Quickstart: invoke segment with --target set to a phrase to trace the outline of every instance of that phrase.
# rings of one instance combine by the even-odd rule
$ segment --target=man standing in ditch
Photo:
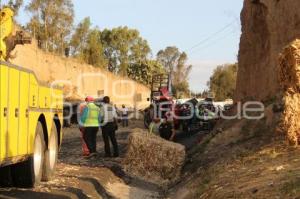
[[[164,118],[162,123],[160,124],[159,129],[159,133],[161,137],[162,138],[169,141],[173,141],[175,137],[175,130],[172,124],[173,122],[173,120],[169,118]]]
[[[103,99],[103,105],[101,108],[100,112],[100,116],[102,119],[101,125],[102,133],[103,138],[105,146],[105,157],[111,157],[110,142],[112,143],[114,151],[113,155],[114,157],[118,157],[119,156],[118,145],[115,134],[115,132],[118,128],[117,123],[117,116],[116,111],[112,105],[110,103],[110,98],[106,95]]]

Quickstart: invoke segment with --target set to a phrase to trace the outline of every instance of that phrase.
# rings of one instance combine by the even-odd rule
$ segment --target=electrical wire
[[[191,55],[203,50],[208,48],[216,44],[217,42],[222,40],[226,38],[236,32],[234,31],[236,30],[232,30],[230,31],[226,34],[221,37],[218,38],[207,44],[208,45],[201,46],[201,48],[196,49],[190,52],[189,54]]]
[[[206,43],[210,40],[214,38],[216,36],[223,32],[234,25],[236,21],[237,20],[233,20],[232,22],[223,27],[219,30],[209,36],[202,40],[198,43],[187,50],[185,51],[188,52],[189,52],[196,48],[197,48],[202,45]]]

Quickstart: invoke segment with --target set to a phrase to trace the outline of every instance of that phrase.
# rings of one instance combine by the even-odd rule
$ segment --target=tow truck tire
[[[19,163],[15,165],[12,165],[12,174],[14,185],[18,187],[30,188],[35,186],[39,184],[41,181],[43,170],[44,155],[45,149],[45,144],[43,130],[42,124],[39,121],[36,128],[36,133],[34,141],[34,151],[33,156],[29,157],[25,162]]]
[[[11,166],[7,166],[5,167],[1,167],[0,170],[0,187],[9,187],[13,186],[12,182],[11,173]]]
[[[45,157],[43,171],[42,181],[50,181],[52,178],[54,174],[57,162],[58,156],[58,142],[57,129],[54,123],[53,126],[51,130],[51,134],[48,143],[48,149],[46,149],[45,153]]]

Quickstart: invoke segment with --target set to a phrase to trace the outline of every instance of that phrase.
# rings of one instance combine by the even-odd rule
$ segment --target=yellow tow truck
[[[46,181],[50,180],[54,173],[57,160],[58,151],[62,138],[63,104],[63,93],[61,89],[57,88],[52,88],[39,82],[35,74],[30,70],[12,64],[7,61],[11,50],[18,44],[30,43],[29,39],[24,37],[23,32],[18,32],[13,36],[14,23],[13,20],[14,13],[12,9],[8,8],[4,8],[0,10],[0,60],[0,124],[0,182],[2,185],[8,183],[13,183],[12,185],[19,187],[33,187],[42,181]]]

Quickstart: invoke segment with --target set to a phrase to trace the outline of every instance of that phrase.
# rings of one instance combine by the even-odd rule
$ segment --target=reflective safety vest
[[[93,103],[88,103],[87,106],[84,111],[82,121],[84,127],[99,127],[100,125],[99,120],[100,122],[100,117],[99,119],[100,113],[100,108]]]
[[[153,122],[151,122],[149,126],[149,132],[155,134],[155,135],[159,135],[159,127],[161,124],[161,122],[157,123]]]

